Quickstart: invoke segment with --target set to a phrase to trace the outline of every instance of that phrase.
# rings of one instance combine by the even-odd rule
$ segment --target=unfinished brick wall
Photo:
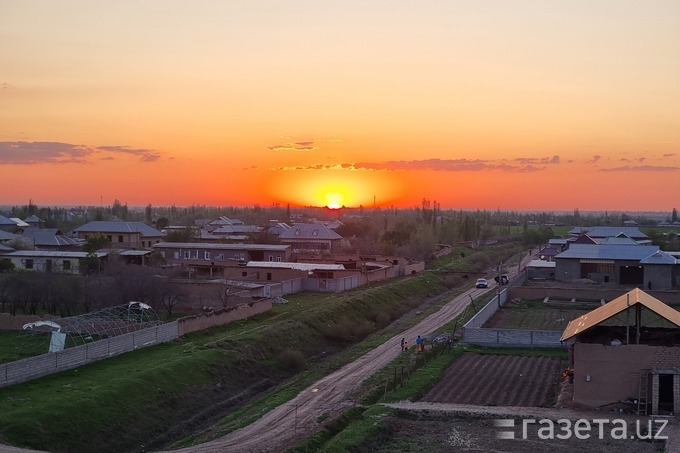
[[[264,300],[254,301],[249,303],[236,306],[223,308],[213,311],[185,317],[178,320],[178,331],[180,336],[193,332],[227,324],[239,320],[245,319],[261,313],[264,313],[272,309],[272,304],[271,299],[262,299]]]

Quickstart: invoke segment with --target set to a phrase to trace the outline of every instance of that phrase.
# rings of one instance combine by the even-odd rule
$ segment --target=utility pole
[[[497,280],[496,278],[497,286],[497,302],[499,309],[501,306],[500,294],[501,292],[501,276],[502,262],[498,264]]]

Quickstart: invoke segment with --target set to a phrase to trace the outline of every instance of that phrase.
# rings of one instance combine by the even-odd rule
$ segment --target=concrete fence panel
[[[561,348],[566,346],[560,340],[562,332],[558,331],[525,330],[515,329],[491,329],[464,327],[464,335],[463,342],[467,344],[471,344],[488,347],[529,347],[552,348]]]

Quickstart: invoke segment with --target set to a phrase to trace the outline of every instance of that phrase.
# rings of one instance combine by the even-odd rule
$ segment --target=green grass
[[[0,390],[0,442],[56,452],[102,451],[107,452],[139,450],[142,443],[148,448],[157,448],[179,439],[167,429],[175,426],[176,431],[200,433],[210,420],[217,420],[217,414],[229,414],[216,426],[202,435],[188,435],[183,444],[190,444],[226,432],[260,417],[270,409],[289,400],[314,381],[353,360],[424,317],[463,289],[444,286],[441,274],[426,272],[418,275],[384,281],[343,293],[324,294],[312,293],[288,296],[289,304],[274,306],[271,312],[225,326],[194,333],[174,342],[140,350],[69,371]],[[465,254],[468,265],[478,265],[508,258],[518,247],[511,245]],[[285,368],[277,357],[286,350],[302,352],[307,359],[308,368],[300,373]],[[437,260],[436,266],[466,266],[458,262],[460,256],[451,255],[448,259]],[[206,421],[195,425],[182,422],[202,413]],[[235,398],[233,405],[223,405]]]
[[[153,436],[157,419],[170,424],[197,407],[185,407],[178,411],[176,405],[180,401],[185,404],[181,396],[192,389],[213,383],[211,371],[212,364],[224,358],[224,353],[214,349],[183,347],[168,344],[129,353],[84,367],[53,375],[24,384],[0,389],[0,439],[11,443],[53,451],[120,451],[122,445],[131,447],[139,441],[129,438],[128,433],[136,434],[147,429],[148,438]],[[117,444],[104,439],[119,437]],[[129,423],[135,423],[135,430],[129,430]]]

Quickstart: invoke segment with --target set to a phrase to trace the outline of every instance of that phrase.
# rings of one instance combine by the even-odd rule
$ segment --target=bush
[[[326,339],[333,342],[346,343],[352,343],[360,341],[375,331],[375,326],[371,321],[364,319],[351,319],[347,317],[343,317],[337,322],[328,326],[324,331],[324,335]]]
[[[278,360],[282,366],[286,369],[290,371],[300,371],[304,369],[306,364],[306,359],[304,355],[301,351],[297,350],[286,349],[286,350],[279,354]]]

